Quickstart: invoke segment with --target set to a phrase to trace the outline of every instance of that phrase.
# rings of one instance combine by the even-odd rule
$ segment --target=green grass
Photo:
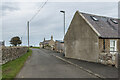
[[[40,47],[30,47],[33,48],[40,49]]]
[[[31,57],[32,51],[33,50],[29,50],[29,52],[28,52],[19,58],[16,59],[7,63],[2,65],[2,80],[14,80],[12,79],[16,77],[16,76],[24,65],[24,64],[28,58],[30,55]]]

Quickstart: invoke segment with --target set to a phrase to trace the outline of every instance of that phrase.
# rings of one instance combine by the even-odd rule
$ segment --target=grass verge
[[[28,57],[32,55],[32,51],[30,48],[29,52],[28,52],[22,56],[14,60],[2,65],[2,80],[14,80],[12,79],[16,77],[16,76],[24,65],[24,64],[28,58]]]
[[[40,47],[32,47],[30,48],[40,49]]]

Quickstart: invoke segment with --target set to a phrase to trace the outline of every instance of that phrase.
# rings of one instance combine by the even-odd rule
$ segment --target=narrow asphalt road
[[[24,66],[16,77],[17,78],[96,78],[96,77],[76,67],[61,60],[53,56],[41,49],[31,49],[33,50],[33,54],[32,55],[26,62]]]

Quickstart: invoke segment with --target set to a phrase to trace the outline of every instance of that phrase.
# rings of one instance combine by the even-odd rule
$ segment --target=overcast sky
[[[75,13],[78,9],[81,12],[89,13],[98,15],[112,17],[117,18],[118,16],[118,3],[116,2],[48,2],[40,12],[30,23],[30,45],[34,45],[38,46],[41,41],[43,41],[44,37],[47,39],[50,39],[51,35],[53,35],[54,40],[62,40],[63,38],[63,14],[59,12],[61,11],[59,10],[65,10],[66,14],[66,32]],[[1,40],[5,40],[6,44],[6,45],[10,45],[9,42],[12,37],[17,36],[22,37],[23,44],[21,45],[27,45],[27,21],[29,21],[33,15],[37,12],[39,7],[44,3],[42,2],[13,2],[7,1],[9,2],[2,2],[2,8],[0,8],[0,11],[2,11],[2,15],[0,12],[0,17],[2,17],[2,23],[0,23],[1,26],[2,24],[2,29],[0,29],[0,33],[2,30],[2,34],[1,33],[0,36],[2,35],[2,39],[1,36],[0,39]]]

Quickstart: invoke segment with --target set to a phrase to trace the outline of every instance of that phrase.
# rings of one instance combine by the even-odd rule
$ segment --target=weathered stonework
[[[3,47],[2,50],[2,64],[4,64],[9,61],[13,60],[21,56],[26,53],[27,53],[27,47]]]
[[[116,65],[114,66],[118,67],[118,55],[119,49],[120,51],[119,44],[119,39],[104,39],[99,39],[99,48],[100,52],[98,62],[103,63],[101,64],[105,64]],[[115,54],[111,54],[110,51],[110,40],[117,40],[117,49],[118,53],[117,51]],[[104,40],[105,40],[105,49],[104,51],[103,44]]]
[[[99,56],[99,62],[103,64],[115,65],[117,57],[116,58],[117,53],[113,55],[109,53],[100,53]],[[114,59],[113,60],[113,58],[114,58]]]
[[[2,54],[1,45],[0,48],[0,66],[2,63]],[[2,67],[0,67],[0,80],[2,79]]]

